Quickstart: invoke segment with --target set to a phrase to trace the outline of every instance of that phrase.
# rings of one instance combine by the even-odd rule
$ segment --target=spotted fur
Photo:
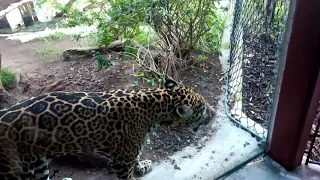
[[[164,125],[191,127],[195,132],[201,124],[207,124],[213,116],[213,110],[208,104],[203,97],[189,89],[171,80],[167,80],[164,89],[142,89],[138,91],[130,90],[117,90],[106,92],[87,93],[83,92],[53,92],[28,99],[6,109],[0,111],[0,180],[25,180],[29,179],[42,180],[50,179],[48,165],[53,158],[65,155],[70,155],[82,153],[91,153],[107,159],[110,165],[119,178],[133,180],[134,168],[143,175],[151,170],[151,161],[137,159],[143,143],[147,134],[150,130]]]

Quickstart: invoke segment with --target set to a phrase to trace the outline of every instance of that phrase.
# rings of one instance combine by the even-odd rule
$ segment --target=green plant
[[[156,84],[154,78],[150,79],[147,79],[146,84],[147,87],[151,88],[156,87]]]
[[[154,38],[152,33],[153,33],[155,32],[151,30],[149,26],[145,26],[147,27],[142,27],[142,29],[140,33],[137,34],[132,38],[140,44],[144,46],[148,45],[150,42],[154,41]]]
[[[74,27],[78,25],[89,25],[87,26],[93,25],[95,21],[91,21],[94,20],[89,17],[91,16],[88,16],[88,13],[84,13],[84,12],[80,10],[75,7],[70,7],[67,9],[66,10],[64,6],[62,9],[60,9],[62,12],[67,18],[61,21],[58,25],[61,27]]]
[[[96,33],[92,32],[88,34],[82,34],[74,35],[72,36],[75,41],[76,44],[81,47],[86,47],[97,46],[98,44],[98,39],[96,35]]]
[[[285,0],[282,2],[276,2],[273,14],[274,14],[274,20],[273,18],[275,28],[278,30],[280,29],[284,29],[285,27],[286,18],[287,18],[288,9],[290,2],[289,0]]]
[[[57,57],[62,55],[64,53],[59,49],[58,48],[51,46],[53,47],[47,47],[43,49],[39,50],[36,50],[36,54],[37,54],[43,57]]]
[[[208,60],[208,56],[202,55],[198,55],[196,59],[198,64],[202,64]]]
[[[207,23],[210,28],[204,35],[200,37],[198,42],[196,44],[196,49],[206,53],[216,53],[221,46],[221,41],[223,34],[226,22],[228,17],[224,10],[217,10],[215,14],[209,14]]]
[[[61,4],[56,0],[36,0],[36,4],[34,5],[41,6],[45,3],[48,3],[49,5],[49,7],[54,8],[61,8]]]
[[[64,34],[62,33],[56,33],[52,35],[40,39],[45,42],[44,45],[44,47],[40,49],[36,49],[36,54],[41,56],[44,57],[53,57],[62,56],[63,52],[56,43],[56,40],[64,37]]]
[[[65,37],[69,35],[67,35],[61,32],[57,32],[57,33],[52,34],[48,36],[40,38],[40,40],[48,42],[49,41],[55,41],[60,40],[65,38],[67,38]]]
[[[153,6],[150,14],[149,23],[156,31],[167,46],[174,46],[174,54],[179,58],[183,58],[189,55],[189,52],[194,49],[202,36],[212,29],[216,22],[215,19],[217,16],[215,11],[216,9],[214,1],[208,0],[194,0],[180,1],[160,0],[155,2],[154,8]],[[212,36],[208,36],[208,38],[215,38]],[[217,41],[221,41],[218,38]]]
[[[15,74],[10,71],[6,68],[5,67],[1,68],[1,78],[2,84],[5,89],[9,89],[14,84],[16,80],[16,78]]]
[[[148,0],[119,0],[115,1],[111,0],[103,1],[97,1],[89,0],[85,12],[74,7],[69,10],[64,10],[64,15],[68,18],[61,24],[64,26],[70,27],[78,25],[96,25],[98,31],[97,35],[100,39],[98,41],[99,45],[107,45],[115,40],[128,38],[132,38],[141,33],[140,26],[144,23],[145,13],[146,15],[145,8],[147,5]]]
[[[133,58],[135,58],[138,50],[136,47],[135,48],[131,40],[126,40],[124,43],[124,57]]]
[[[98,70],[101,70],[103,68],[107,68],[111,66],[113,64],[110,61],[102,57],[100,53],[96,51],[93,51],[91,52],[93,56],[95,61],[96,61],[98,68]]]
[[[154,88],[161,87],[165,81],[165,75],[159,72],[156,72],[156,74],[150,73],[148,73],[142,72],[134,76],[144,82],[145,86],[149,88]],[[133,83],[133,86],[139,86],[138,80]]]
[[[46,43],[44,48],[42,49],[38,49],[36,50],[36,54],[37,54],[43,57],[55,57],[62,56],[63,52],[63,51],[58,48],[57,45],[50,41],[45,41],[48,43]]]

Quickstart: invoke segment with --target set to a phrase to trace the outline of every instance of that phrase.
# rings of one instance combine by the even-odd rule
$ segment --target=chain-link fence
[[[305,162],[306,166],[309,163],[316,164],[320,165],[320,103],[319,101],[319,106],[317,110],[317,113],[314,120],[310,134],[310,137],[308,142],[307,145],[305,153],[307,158]]]
[[[229,117],[236,122],[240,124],[243,128],[248,130],[254,135],[263,139],[267,137],[268,122],[271,110],[273,97],[273,93],[276,83],[278,69],[279,57],[284,37],[290,0],[237,0],[235,3],[233,27],[231,36],[230,49],[231,47],[228,75],[227,96],[226,106]]]

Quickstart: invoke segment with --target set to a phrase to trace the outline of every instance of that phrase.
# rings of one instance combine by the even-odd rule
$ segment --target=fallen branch
[[[65,60],[70,60],[71,58],[71,56],[85,56],[90,57],[92,56],[91,52],[94,51],[96,51],[102,54],[112,51],[116,52],[120,52],[124,50],[124,44],[126,40],[127,39],[122,39],[124,40],[117,40],[111,43],[107,46],[103,46],[99,47],[99,46],[88,47],[84,47],[70,48],[63,51],[63,56]],[[135,48],[140,49],[143,53],[147,53],[149,52],[147,48],[144,47],[135,41],[134,40],[130,40]]]
[[[63,84],[63,80],[61,79],[60,79],[54,82],[43,87],[39,87],[38,85],[34,85],[32,82],[34,81],[32,79],[28,79],[25,74],[20,74],[20,77],[19,82],[17,87],[19,91],[19,94],[23,94],[24,96],[23,100],[24,99],[28,99],[27,98],[32,96],[36,96],[47,93],[56,91],[60,91],[66,88],[65,87]]]
[[[63,80],[61,79],[59,80],[58,80],[55,82],[46,86],[47,87],[43,87],[40,89],[40,93],[38,94],[43,94],[56,91],[60,91],[64,89],[64,85],[62,85]]]
[[[63,53],[64,60],[70,60],[72,56],[80,56],[91,57],[92,55],[91,51],[96,51],[102,54],[112,51],[116,52],[120,52],[123,51],[124,47],[124,44],[125,40],[117,40],[107,45],[109,46],[103,46],[99,47],[99,46],[88,47],[84,47],[72,48],[64,50]]]

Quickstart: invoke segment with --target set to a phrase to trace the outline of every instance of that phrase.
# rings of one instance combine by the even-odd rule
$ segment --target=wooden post
[[[268,155],[288,170],[292,170],[300,165],[310,132],[311,128],[320,98],[320,22],[320,18],[319,14],[320,10],[320,0],[295,0],[295,10],[292,23],[291,35],[287,36],[288,40],[287,52],[283,59],[284,67],[279,88],[279,94],[278,99],[274,102],[278,102],[275,107],[273,123],[271,125],[270,137],[268,140]]]

